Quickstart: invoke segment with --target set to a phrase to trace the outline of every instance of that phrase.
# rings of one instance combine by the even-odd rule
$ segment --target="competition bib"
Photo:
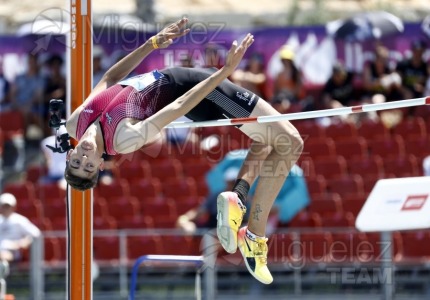
[[[118,84],[129,86],[131,86],[138,91],[141,91],[159,79],[164,77],[164,75],[157,70],[154,70],[154,71],[129,78],[119,82]]]

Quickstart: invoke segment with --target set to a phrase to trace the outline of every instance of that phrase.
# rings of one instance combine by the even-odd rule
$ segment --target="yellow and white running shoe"
[[[247,236],[247,227],[244,227],[239,230],[238,235],[238,243],[239,249],[241,253],[244,258],[245,263],[248,270],[256,279],[265,284],[269,284],[273,282],[273,278],[267,266],[267,255],[268,251],[267,242],[267,238],[256,237],[256,240],[254,241]]]
[[[246,212],[246,207],[242,203],[239,198],[237,194],[233,192],[224,192],[219,194],[217,198],[217,235],[220,242],[224,249],[229,253],[235,253],[237,249],[237,234],[241,224],[244,216]]]

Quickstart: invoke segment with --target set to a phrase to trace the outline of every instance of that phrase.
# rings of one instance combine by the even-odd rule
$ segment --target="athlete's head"
[[[65,172],[65,180],[74,188],[81,191],[93,188],[97,183],[99,171],[103,169],[104,164],[103,163],[102,153],[98,149],[96,143],[90,139],[82,139],[73,150],[70,150],[67,155],[67,160]]]

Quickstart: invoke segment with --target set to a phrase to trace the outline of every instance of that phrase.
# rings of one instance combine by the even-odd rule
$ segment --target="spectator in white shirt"
[[[27,218],[15,212],[16,204],[16,199],[14,195],[7,193],[5,193],[0,196],[0,261],[10,261],[8,262],[19,260],[21,256],[21,250],[28,248],[31,244],[34,238],[38,238],[41,234],[40,230]]]

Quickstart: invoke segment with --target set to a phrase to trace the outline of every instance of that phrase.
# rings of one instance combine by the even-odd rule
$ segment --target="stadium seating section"
[[[377,234],[366,234],[353,231],[355,219],[372,187],[379,178],[418,176],[422,175],[422,159],[430,153],[430,118],[417,117],[403,122],[389,130],[379,122],[364,122],[357,128],[350,124],[340,123],[324,127],[313,121],[299,121],[294,123],[305,139],[304,152],[298,163],[304,169],[312,201],[308,208],[301,212],[288,224],[279,224],[280,228],[291,228],[291,233],[274,235],[269,242],[269,260],[274,261],[290,261],[294,263],[312,263],[377,262],[382,245]],[[179,214],[200,204],[207,195],[208,189],[205,179],[206,172],[222,158],[228,151],[249,146],[249,139],[234,128],[198,128],[197,133],[202,137],[217,135],[222,139],[217,148],[209,151],[189,146],[185,147],[167,146],[156,149],[140,151],[132,156],[114,158],[117,166],[114,170],[115,179],[112,184],[100,184],[94,191],[94,229],[173,228]],[[56,185],[38,183],[38,179],[46,173],[46,169],[39,166],[30,166],[27,171],[27,180],[20,183],[7,183],[3,192],[11,192],[19,198],[18,211],[28,217],[43,230],[65,230],[65,192]],[[145,253],[173,254],[199,254],[200,238],[190,237],[128,236],[127,241],[129,258],[133,259]],[[430,251],[421,245],[430,242],[430,232],[421,231],[394,234],[394,253],[396,261],[420,261],[430,257]],[[94,251],[96,259],[109,261],[118,259],[118,237],[95,237],[94,242]],[[4,142],[21,133],[22,117],[1,112],[0,121],[0,153]],[[52,262],[64,260],[65,240],[60,238],[46,238],[45,243],[45,260]],[[351,232],[337,232],[335,228],[351,228]],[[306,229],[300,234],[294,233],[295,228]]]

